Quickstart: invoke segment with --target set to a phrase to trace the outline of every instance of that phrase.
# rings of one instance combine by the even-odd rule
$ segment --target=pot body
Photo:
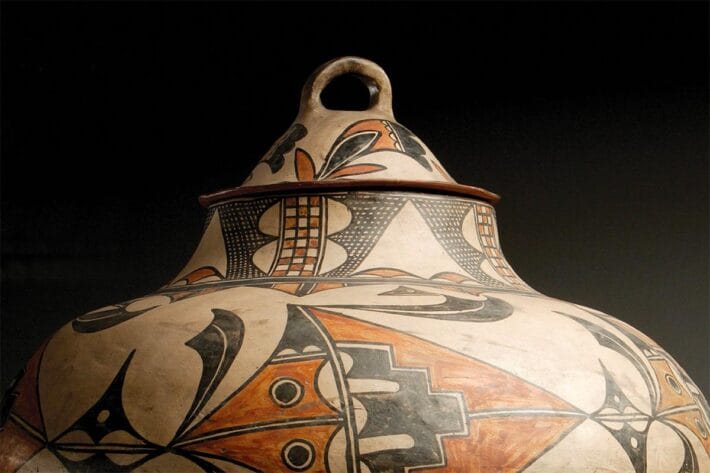
[[[513,272],[499,250],[493,207],[479,200],[421,193],[359,191],[276,195],[237,199],[211,207],[203,239],[192,259],[174,282],[153,294],[85,314],[61,329],[38,351],[14,389],[11,410],[0,436],[0,463],[2,471],[151,471],[508,472],[710,472],[707,405],[700,391],[665,351],[651,340],[612,316],[536,293]]]
[[[61,329],[39,349],[3,402],[0,437],[0,471],[137,472],[329,472],[333,473],[418,472],[538,472],[691,473],[710,472],[708,406],[698,388],[664,350],[648,338],[611,316],[538,294],[516,275],[500,251],[494,209],[495,193],[456,184],[426,145],[393,118],[390,80],[376,64],[348,56],[324,65],[306,82],[295,123],[268,151],[241,188],[202,197],[209,209],[203,237],[189,263],[169,285],[152,294],[82,315]],[[320,93],[332,78],[345,72],[359,75],[371,91],[371,106],[365,111],[330,111],[320,102]]]

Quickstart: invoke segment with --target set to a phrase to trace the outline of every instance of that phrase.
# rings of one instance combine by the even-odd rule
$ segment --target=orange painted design
[[[305,151],[303,149],[297,148],[295,152],[296,175],[299,181],[313,181],[315,174],[315,167],[313,162],[309,154]]]
[[[45,341],[35,353],[26,365],[24,374],[17,384],[13,391],[18,395],[12,405],[12,412],[39,431],[44,433],[44,428],[41,415],[37,382],[39,368],[42,355],[48,341]]]
[[[43,448],[43,444],[30,435],[17,424],[14,420],[9,419],[0,432],[0,452],[4,453],[0,458],[0,471],[5,472],[13,472],[17,470],[29,460],[39,451]]]
[[[292,229],[296,227],[297,223],[297,219],[295,218],[286,218],[285,221],[285,228],[288,229]]]
[[[358,165],[354,165],[341,168],[337,171],[330,174],[329,178],[335,178],[356,175],[360,175],[367,174],[380,171],[386,169],[386,167],[381,165],[373,164],[360,164]]]
[[[710,455],[710,426],[704,421],[703,416],[699,409],[691,410],[669,415],[662,416],[663,419],[672,421],[682,425],[692,431],[703,445],[706,452]]]
[[[453,287],[441,286],[440,289],[445,290],[453,291],[462,293],[475,296],[480,296],[484,292],[481,288],[471,287],[459,286]]]
[[[484,251],[496,272],[512,285],[522,289],[529,289],[526,283],[519,278],[514,272],[503,256],[498,245],[498,238],[496,231],[493,209],[488,206],[480,204],[475,204],[475,210],[476,220],[481,244]]]
[[[276,257],[276,261],[270,271],[270,275],[279,277],[288,276],[309,277],[316,274],[322,251],[321,244],[324,237],[324,214],[326,210],[326,199],[319,196],[300,196],[283,199],[282,206],[284,210],[283,224],[280,239],[280,248]]]
[[[321,359],[312,359],[305,361],[299,361],[269,364],[239,392],[224,405],[202,422],[187,438],[193,438],[213,431],[231,427],[296,418],[302,419],[318,416],[329,416],[338,414],[320,398],[315,389],[315,384],[318,368],[325,362]],[[296,403],[289,407],[280,407],[271,397],[270,390],[272,383],[281,378],[291,378],[301,385],[303,392],[302,398]]]
[[[345,285],[341,283],[317,283],[310,292],[313,293],[325,291],[333,289],[337,289],[345,287]]]
[[[662,359],[650,359],[649,361],[654,371],[660,387],[660,397],[659,395],[657,410],[661,412],[671,408],[685,406],[694,404],[694,400],[684,387],[683,383],[676,375],[666,360]]]
[[[343,133],[343,138],[349,137],[357,133],[364,132],[378,132],[380,135],[370,148],[371,151],[385,150],[390,149],[400,151],[402,148],[394,133],[384,120],[373,119],[359,122],[353,125]]]
[[[367,276],[390,277],[411,277],[421,279],[417,276],[407,272],[400,270],[392,268],[376,268],[368,270],[362,271],[354,274],[354,276]]]
[[[339,341],[392,344],[396,365],[402,367],[427,369],[430,374],[433,391],[456,391],[463,392],[467,409],[471,412],[499,408],[535,408],[574,411],[574,407],[554,395],[534,386],[507,372],[409,335],[372,325],[368,323],[347,318],[339,314],[313,308],[307,309],[322,322],[333,339]],[[501,390],[500,386],[505,386],[506,390]]]
[[[279,283],[273,285],[272,288],[289,294],[296,294],[298,291],[301,285],[300,283]]]
[[[201,267],[191,272],[179,281],[183,281],[188,285],[196,283],[206,278],[211,277],[217,277],[220,279],[225,279],[219,272],[219,271],[212,267]]]
[[[294,470],[287,467],[282,460],[282,451],[290,442],[297,439],[306,441],[313,446],[314,459],[310,468],[297,471],[318,472],[326,472],[325,459],[328,441],[339,427],[338,425],[315,425],[315,426],[273,429],[221,438],[190,445],[183,448],[191,451],[205,453],[233,459],[250,467],[257,471],[270,472],[293,472]]]
[[[583,420],[579,418],[551,416],[517,416],[513,417],[500,417],[472,420],[469,424],[470,435],[466,437],[445,437],[442,442],[446,453],[447,466],[417,470],[421,472],[452,473],[511,473],[521,471],[535,460],[550,446],[556,443]]]
[[[471,281],[471,278],[456,273],[450,272],[442,272],[436,274],[429,279],[433,279],[431,280],[438,279],[442,279],[454,282],[459,283],[466,281]]]

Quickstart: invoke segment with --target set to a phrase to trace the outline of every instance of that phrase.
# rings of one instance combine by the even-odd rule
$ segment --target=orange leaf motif
[[[398,269],[392,268],[386,268],[375,268],[359,272],[352,274],[355,276],[359,276],[364,275],[368,276],[389,277],[413,277],[418,279],[422,279],[417,276],[407,272]]]
[[[308,153],[301,148],[297,148],[295,152],[295,158],[296,176],[299,181],[313,181],[315,174],[315,167],[312,159]]]
[[[329,177],[334,178],[357,175],[367,174],[380,171],[387,168],[384,166],[373,164],[362,164],[358,165],[349,166],[342,168],[335,172],[331,173]]]

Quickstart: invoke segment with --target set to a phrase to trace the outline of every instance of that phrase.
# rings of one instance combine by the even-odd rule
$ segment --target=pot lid
[[[382,68],[373,62],[359,57],[348,56],[335,59],[319,67],[307,80],[302,90],[299,112],[293,124],[271,147],[256,165],[241,187],[221,191],[200,197],[201,203],[206,206],[230,198],[264,193],[367,188],[414,190],[471,196],[494,203],[500,199],[497,195],[483,189],[457,184],[440,163],[432,151],[413,133],[395,120],[392,105],[392,90],[390,80]],[[370,92],[370,103],[366,110],[335,110],[324,107],[320,94],[335,77],[351,73],[359,78]]]

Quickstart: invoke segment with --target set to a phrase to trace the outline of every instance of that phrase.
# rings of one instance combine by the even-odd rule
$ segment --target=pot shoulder
[[[492,465],[512,471],[678,471],[674,465],[690,461],[698,471],[710,471],[707,404],[697,386],[667,353],[649,338],[617,319],[594,310],[536,294],[490,290],[468,286],[382,278],[382,282],[355,284],[330,281],[313,284],[200,284],[167,290],[84,314],[60,329],[32,358],[8,399],[9,413],[0,436],[1,469],[24,471],[90,468],[172,471],[207,471],[211,468],[238,471],[342,471],[404,471],[408,468],[447,468],[451,471],[484,471]]]

